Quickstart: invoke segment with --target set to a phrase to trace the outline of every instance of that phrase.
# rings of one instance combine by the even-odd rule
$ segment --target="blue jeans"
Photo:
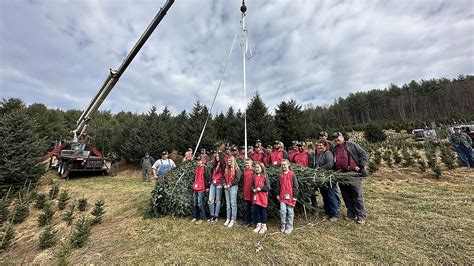
[[[461,162],[463,166],[468,167],[474,167],[474,162],[472,152],[472,148],[466,146],[461,144],[457,148],[456,146],[456,151]]]
[[[280,202],[280,212],[281,224],[286,226],[286,228],[293,228],[294,214],[294,207],[289,205],[285,203]]]
[[[209,203],[210,216],[213,217],[218,217],[221,205],[222,193],[223,186],[221,185],[211,184],[209,192],[209,198],[208,205]]]
[[[194,192],[193,195],[193,204],[192,217],[198,219],[204,220],[205,218],[204,202],[203,201],[204,196],[204,192]]]
[[[227,219],[230,219],[235,221],[237,218],[237,196],[238,186],[231,186],[230,188],[225,190],[225,194],[227,210]]]
[[[320,191],[323,199],[323,203],[325,212],[329,217],[339,217],[339,209],[340,205],[338,201],[337,200],[337,186],[338,185],[334,184],[332,186],[328,185],[327,187],[320,187]]]

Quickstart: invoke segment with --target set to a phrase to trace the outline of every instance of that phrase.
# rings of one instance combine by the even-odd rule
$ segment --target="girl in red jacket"
[[[266,169],[262,162],[257,162],[255,166],[255,176],[254,176],[251,188],[253,193],[253,197],[254,215],[257,225],[253,232],[264,234],[267,230],[267,225],[266,227],[267,219],[268,193],[270,189],[270,182],[267,176]]]
[[[245,168],[243,171],[243,176],[244,180],[243,185],[243,189],[244,211],[244,225],[247,226],[253,226],[252,211],[252,205],[253,193],[251,189],[254,174],[253,163],[252,159],[248,158],[245,163]]]
[[[198,164],[195,171],[195,176],[194,181],[192,187],[194,192],[193,195],[193,205],[192,216],[193,218],[191,222],[196,222],[196,224],[200,224],[204,221],[206,217],[204,207],[204,193],[207,189],[206,185],[208,184],[208,178],[207,167],[206,167],[203,159],[199,158]]]
[[[221,205],[222,194],[223,190],[223,181],[225,170],[224,153],[220,152],[215,156],[215,160],[212,168],[208,202],[209,206],[210,216],[211,216],[208,222],[213,223],[217,222]]]
[[[230,228],[235,224],[237,217],[237,195],[239,183],[242,173],[238,165],[237,164],[234,156],[230,156],[228,160],[226,169],[225,170],[225,175],[223,181],[225,193],[227,214],[227,218],[224,225]]]
[[[277,198],[280,203],[281,233],[289,234],[293,231],[294,209],[297,199],[299,188],[297,179],[294,173],[291,169],[289,161],[287,159],[283,159],[281,165],[282,170],[280,174],[279,180],[276,184],[276,190]]]

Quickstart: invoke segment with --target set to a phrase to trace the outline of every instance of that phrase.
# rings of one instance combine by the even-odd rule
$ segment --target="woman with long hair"
[[[210,217],[207,221],[211,223],[217,222],[219,215],[221,204],[223,185],[223,180],[225,169],[224,154],[220,151],[215,158],[212,168],[210,184],[208,205],[209,204]]]
[[[239,182],[242,175],[242,173],[238,165],[237,166],[235,156],[229,157],[225,171],[225,177],[223,180],[226,201],[227,213],[227,218],[224,225],[230,228],[235,224],[237,217],[237,195]]]

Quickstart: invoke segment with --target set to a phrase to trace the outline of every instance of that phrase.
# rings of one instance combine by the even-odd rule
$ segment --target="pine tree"
[[[368,170],[370,174],[371,172],[371,174],[376,172],[376,170],[377,172],[379,168],[379,164],[378,166],[375,160],[370,160],[368,164]]]
[[[69,239],[70,244],[75,248],[79,248],[83,247],[88,238],[89,238],[91,229],[91,221],[85,217],[81,217],[75,224],[75,229],[72,233]]]
[[[388,167],[392,167],[392,161],[393,163],[391,152],[390,150],[385,150],[385,151],[382,156],[384,161],[385,161]]]
[[[43,227],[50,224],[52,222],[55,211],[53,209],[50,203],[49,202],[44,204],[43,213],[41,213],[38,217],[38,225],[41,227]]]
[[[73,221],[74,217],[74,215],[75,205],[71,205],[69,210],[64,213],[63,220],[67,222],[67,225],[71,225]]]
[[[381,126],[376,124],[370,124],[366,126],[364,130],[364,136],[367,141],[371,143],[375,143],[385,141],[387,137],[383,130]]]
[[[277,131],[281,141],[287,146],[290,142],[294,140],[305,140],[307,136],[306,134],[309,130],[306,129],[307,123],[303,112],[301,106],[297,104],[295,100],[291,100],[287,102],[281,102],[275,110],[275,116],[274,120]]]
[[[2,227],[0,231],[0,249],[6,249],[11,243],[15,236],[16,232],[14,228],[13,224],[9,223],[5,223]]]
[[[442,161],[448,169],[453,170],[451,169],[455,169],[456,166],[455,157],[453,153],[447,146],[443,145],[442,145],[440,149],[441,153],[441,159]]]
[[[43,209],[46,202],[46,195],[42,193],[38,193],[40,194],[37,194],[35,202],[35,207],[38,209]]]
[[[14,213],[13,214],[12,221],[14,224],[18,224],[23,222],[29,214],[29,202],[24,200],[22,200],[21,193],[19,193],[19,197],[16,203],[16,208]]]
[[[57,233],[58,231],[54,229],[54,227],[50,225],[51,226],[46,226],[41,234],[40,233],[39,240],[39,247],[42,249],[48,248],[54,246],[57,240]]]
[[[382,159],[382,153],[377,149],[374,153],[374,163],[378,166],[380,166]]]
[[[59,194],[58,203],[58,208],[59,210],[63,210],[67,204],[70,198],[67,190],[61,190],[63,191]]]
[[[82,198],[78,200],[78,204],[77,206],[80,211],[85,211],[87,206],[87,199],[83,196]]]
[[[426,170],[427,166],[425,161],[421,158],[417,160],[417,162],[419,166],[419,168],[422,173],[426,172]]]
[[[7,221],[9,214],[9,210],[8,208],[10,204],[10,201],[7,200],[6,197],[4,199],[0,199],[0,225],[1,225]]]
[[[246,113],[247,117],[248,139],[248,144],[253,145],[258,138],[264,143],[273,143],[277,138],[277,130],[274,123],[273,118],[269,113],[267,107],[261,98],[258,91],[250,101],[247,107]]]
[[[101,223],[102,219],[102,217],[105,213],[105,201],[102,199],[100,199],[95,202],[95,205],[91,213],[94,217],[92,220],[92,225],[98,224]]]
[[[0,117],[0,149],[3,153],[0,157],[0,184],[13,185],[14,189],[19,189],[25,182],[25,180],[31,180],[34,184],[44,172],[44,167],[36,163],[46,151],[47,146],[45,141],[39,134],[37,130],[38,126],[37,122],[29,117],[24,108],[22,109],[15,109],[8,112]]]
[[[395,164],[400,164],[402,160],[402,158],[397,150],[395,149],[393,152],[393,159]]]
[[[405,148],[402,151],[402,155],[403,161],[402,165],[405,167],[409,167],[414,165],[415,162],[414,161],[412,156],[409,151]]]
[[[55,182],[50,189],[49,192],[49,199],[51,199],[51,200],[56,198],[58,194],[60,189],[59,188],[59,187]]]

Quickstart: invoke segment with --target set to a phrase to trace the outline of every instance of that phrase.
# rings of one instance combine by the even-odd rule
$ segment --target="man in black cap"
[[[333,134],[336,145],[333,152],[334,154],[334,169],[343,172],[354,172],[353,176],[349,177],[348,182],[344,184],[339,184],[342,196],[346,206],[347,210],[346,220],[352,220],[357,219],[358,224],[365,224],[366,212],[364,204],[362,185],[362,178],[366,176],[365,167],[368,160],[368,156],[367,152],[354,142],[346,141],[342,133],[340,131]]]
[[[270,156],[270,160],[271,160],[270,164],[276,166],[276,165],[280,165],[283,159],[288,159],[288,154],[284,149],[281,144],[283,144],[279,141],[275,141],[273,150]]]
[[[151,182],[152,170],[152,166],[154,165],[155,161],[155,159],[147,153],[145,153],[145,156],[141,158],[140,164],[142,168],[142,173],[143,181]]]
[[[319,134],[319,138],[320,142],[324,144],[326,146],[326,150],[329,151],[333,152],[335,145],[334,143],[328,140],[328,133],[325,131],[321,131]],[[315,152],[317,155],[317,150]]]
[[[162,154],[162,159],[158,160],[154,163],[152,167],[153,175],[154,179],[158,180],[160,177],[172,169],[176,167],[175,162],[171,159],[168,158],[168,154],[169,155],[167,151],[163,151]]]

